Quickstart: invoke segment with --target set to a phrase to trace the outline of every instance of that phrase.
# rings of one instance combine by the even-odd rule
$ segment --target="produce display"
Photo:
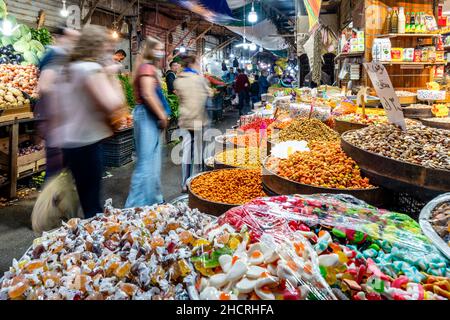
[[[210,201],[228,204],[243,204],[249,201],[266,195],[263,191],[261,177],[261,170],[239,169],[233,169],[229,170],[217,170],[202,174],[192,180],[190,186],[191,192],[202,198]]]
[[[118,78],[121,83],[126,99],[128,107],[131,110],[135,107],[136,103],[134,90],[131,81],[130,77],[125,75],[118,75]]]
[[[44,147],[44,143],[38,144],[37,145],[32,143],[31,141],[25,141],[19,144],[19,148],[18,157],[27,155],[43,150],[45,146]]]
[[[24,95],[20,90],[13,87],[1,84],[0,85],[0,109],[10,109],[19,108],[30,105],[30,100],[26,99]]]
[[[263,241],[269,235],[281,242],[300,234],[307,239],[317,255],[320,273],[339,299],[368,300],[445,300],[450,298],[449,261],[444,257],[439,252],[422,233],[417,222],[405,215],[374,208],[351,196],[333,195],[314,195],[310,196],[285,196],[257,199],[243,206],[232,209],[218,219],[221,225],[230,225],[238,230],[248,230],[251,242]],[[290,274],[295,275],[292,271],[301,271],[297,264],[290,263]],[[305,252],[306,246],[298,244],[294,247],[297,253]],[[288,279],[294,286],[298,283],[294,275]],[[301,296],[302,290],[293,296]],[[277,291],[269,287],[269,292]],[[294,255],[284,255],[288,257],[297,257]]]
[[[319,120],[315,119],[305,119],[299,118],[294,121],[287,127],[279,133],[279,137],[277,140],[282,142],[285,141],[293,140],[318,141],[339,141],[339,135],[334,131],[326,125]]]
[[[33,27],[31,30],[32,39],[35,40],[39,41],[43,46],[47,46],[51,44],[52,42],[52,36],[48,29],[44,28],[34,29]]]
[[[19,64],[24,61],[24,59],[23,55],[18,52],[16,52],[13,46],[13,45],[10,44],[6,46],[0,46],[0,64],[12,64],[16,65]]]
[[[8,64],[0,64],[0,84],[6,86],[10,86],[20,90],[26,93],[32,97],[36,97],[37,95],[38,71],[37,67],[32,65],[24,66]]]
[[[295,152],[286,159],[281,159],[271,158],[268,164],[268,168],[278,175],[293,181],[318,187],[342,189],[357,189],[372,188],[368,179],[361,177],[360,170],[355,161],[346,155],[338,143],[316,142],[308,143],[309,152]]]
[[[11,268],[5,274],[0,287],[0,299],[29,299],[110,300],[137,299],[135,300],[189,299],[188,290],[194,290],[196,274],[190,260],[191,250],[203,243],[199,235],[206,225],[211,222],[211,218],[196,211],[192,211],[185,206],[162,205],[164,206],[139,208],[128,210],[107,209],[105,214],[101,214],[90,220],[71,219],[56,231],[45,235],[33,243],[33,247],[18,261],[14,260]]]
[[[238,148],[225,151],[216,155],[215,157],[216,161],[218,161],[222,163],[230,166],[243,168],[248,169],[258,169],[262,167],[261,160],[265,158],[267,154],[266,150],[254,147],[245,147],[241,148]]]
[[[436,207],[432,212],[432,216],[430,220],[429,220],[437,234],[447,243],[450,248],[450,202],[445,202]]]
[[[397,160],[432,168],[450,170],[450,131],[427,127],[419,124],[409,125],[405,132],[390,123],[389,125],[370,126],[360,130],[344,133],[342,138],[349,143],[366,151]]]

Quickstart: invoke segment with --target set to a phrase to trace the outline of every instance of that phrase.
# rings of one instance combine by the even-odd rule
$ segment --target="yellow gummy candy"
[[[189,266],[185,260],[183,259],[178,261],[178,264],[181,274],[183,277],[187,275],[191,272],[191,270]]]
[[[239,246],[240,242],[237,238],[233,237],[232,237],[229,242],[228,245],[230,248],[230,249],[234,250]]]
[[[339,261],[344,264],[348,261],[348,258],[342,251],[337,253],[339,257]]]
[[[208,241],[205,239],[199,239],[194,242],[194,247],[205,246],[210,244],[209,241]]]

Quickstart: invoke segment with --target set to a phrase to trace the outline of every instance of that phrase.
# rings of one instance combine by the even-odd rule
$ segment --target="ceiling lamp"
[[[256,51],[257,49],[257,45],[255,43],[251,43],[249,46],[249,49],[252,51]]]
[[[235,56],[232,52],[229,57],[232,58],[236,57]]]
[[[254,4],[252,1],[252,6],[251,10],[248,15],[248,21],[251,23],[256,23],[258,20],[258,16],[254,8]]]
[[[186,52],[186,48],[184,46],[180,46],[179,51],[179,52],[183,54],[184,53]]]
[[[114,39],[118,39],[119,35],[117,31],[115,29],[112,33],[112,38]]]
[[[66,7],[66,0],[62,0],[63,6],[61,10],[60,11],[60,15],[63,17],[67,17],[69,16],[69,12]]]

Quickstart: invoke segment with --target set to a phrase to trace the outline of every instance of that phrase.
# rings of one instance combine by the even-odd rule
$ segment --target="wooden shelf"
[[[377,35],[374,37],[381,38],[387,38],[406,37],[416,37],[421,38],[419,37],[426,38],[437,38],[441,35],[439,34],[419,34],[421,33],[415,34],[409,33],[401,34],[397,34],[392,33],[388,34],[383,34]]]
[[[335,60],[340,60],[348,58],[354,58],[364,56],[365,52],[353,52],[349,53],[342,53],[338,54],[335,58]]]
[[[392,61],[380,61],[381,64],[386,65],[421,65],[425,66],[430,65],[432,66],[437,65],[444,65],[448,62],[443,61],[445,62],[410,62]]]

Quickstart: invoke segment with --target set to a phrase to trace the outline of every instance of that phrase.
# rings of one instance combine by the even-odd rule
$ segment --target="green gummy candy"
[[[345,232],[343,232],[343,231],[336,228],[333,228],[332,231],[333,235],[334,235],[339,238],[345,238],[346,236]]]
[[[371,248],[378,251],[380,250],[380,247],[376,244],[374,243],[370,245],[369,248]]]

